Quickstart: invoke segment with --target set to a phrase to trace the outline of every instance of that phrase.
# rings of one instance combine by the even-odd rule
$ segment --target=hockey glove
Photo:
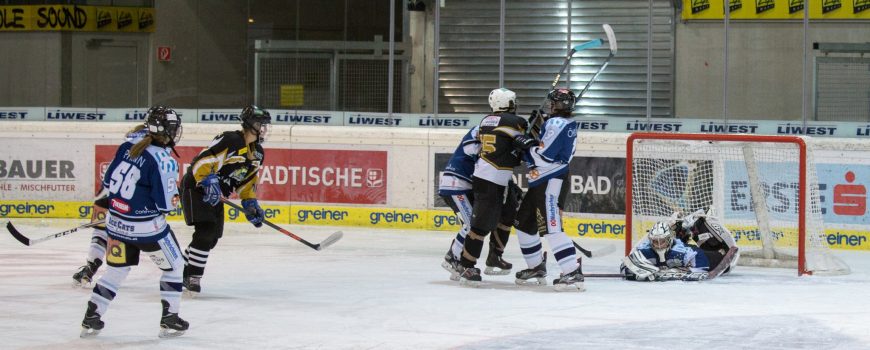
[[[216,206],[220,201],[222,195],[219,178],[216,174],[210,174],[199,183],[198,186],[203,188],[204,193],[203,200],[205,202],[212,206]]]
[[[542,125],[545,120],[545,116],[543,110],[537,109],[532,111],[528,119],[528,130],[527,135],[535,135],[539,134],[540,129]]]
[[[247,199],[242,201],[242,205],[244,209],[245,218],[256,227],[261,227],[263,222],[265,218],[265,213],[263,209],[259,206],[257,199]]]
[[[515,137],[513,142],[515,147],[523,150],[527,150],[533,147],[538,145],[538,141],[531,137],[523,135],[519,135]]]

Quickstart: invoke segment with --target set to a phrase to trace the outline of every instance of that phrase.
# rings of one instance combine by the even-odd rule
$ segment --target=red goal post
[[[749,219],[740,219],[756,227],[752,232],[760,237],[764,260],[788,260],[789,253],[777,253],[786,242],[785,236],[796,235],[797,256],[791,256],[791,260],[795,260],[799,275],[812,274],[815,270],[807,266],[808,216],[813,220],[811,244],[819,249],[828,249],[826,245],[817,243],[824,234],[824,227],[819,209],[817,181],[811,155],[804,138],[796,136],[770,136],[762,135],[655,133],[644,132],[631,134],[626,141],[626,190],[625,251],[627,256],[637,239],[641,238],[653,219],[665,217],[667,211],[681,211],[685,215],[704,206],[726,203],[725,177],[739,173],[748,176],[747,185],[753,193],[749,197],[751,209],[746,209]],[[769,218],[767,206],[770,176],[781,176],[791,183],[797,182],[796,206],[788,219]],[[785,221],[789,227],[774,234],[769,224],[774,220],[780,228]],[[786,265],[761,263],[756,264],[762,266],[786,267],[795,261]],[[708,197],[698,202],[694,202],[696,197]],[[808,179],[808,169],[814,170],[812,176]],[[745,167],[735,172],[734,167]],[[775,212],[770,216],[785,215]],[[779,158],[770,158],[769,152]]]

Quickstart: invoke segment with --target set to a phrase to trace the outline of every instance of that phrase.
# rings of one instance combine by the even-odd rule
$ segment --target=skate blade
[[[460,275],[457,273],[451,273],[450,277],[448,278],[452,281],[459,281],[460,279]]]
[[[186,332],[184,331],[178,331],[167,328],[163,328],[161,327],[159,334],[158,333],[159,338],[171,338],[178,337],[184,334]]]
[[[576,282],[578,283],[568,284],[556,284],[553,288],[558,292],[583,292],[585,291],[585,287],[583,282]]]
[[[72,285],[73,288],[92,288],[93,286],[93,282],[92,280],[88,281],[79,281],[73,280]]]
[[[503,269],[496,267],[487,267],[484,272],[484,274],[489,275],[506,275],[510,273],[512,271],[509,269]]]
[[[537,278],[525,280],[521,279],[516,279],[515,282],[517,285],[524,286],[539,286],[546,285],[547,283],[545,278],[543,277],[539,277]]]
[[[182,294],[184,296],[191,299],[195,299],[198,295],[200,293],[196,292],[193,292],[185,289]]]
[[[473,281],[465,279],[460,279],[460,285],[468,287],[477,288],[481,286],[482,281]]]
[[[100,332],[100,330],[82,327],[82,330],[80,334],[80,338],[91,338],[97,336]]]

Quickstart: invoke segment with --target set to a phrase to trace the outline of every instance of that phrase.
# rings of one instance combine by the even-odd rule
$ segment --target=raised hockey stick
[[[576,249],[584,255],[589,258],[594,258],[603,256],[611,253],[615,251],[615,245],[610,245],[606,246],[599,249],[590,251],[582,247],[576,242],[572,241]]]
[[[105,223],[104,219],[103,220],[87,223],[71,229],[36,239],[30,239],[25,236],[9,221],[6,226],[7,229],[13,237],[24,245],[29,246],[53,239],[62,237],[78,231],[78,230],[97,226]]]
[[[319,251],[335,243],[343,237],[343,232],[339,231],[335,232],[318,244],[313,244],[287,230],[265,219],[262,221],[268,226],[298,241],[315,250]],[[228,205],[244,213],[244,209],[238,205],[225,198],[221,198],[222,201]]]
[[[587,83],[577,96],[578,100],[584,95],[591,85],[595,81],[608,65],[610,61],[616,54],[618,49],[616,40],[614,32],[609,24],[603,24],[602,26],[606,34],[610,49],[610,53],[598,70],[593,76]]]
[[[548,93],[554,89],[560,80],[562,74],[569,64],[572,57],[576,52],[588,49],[599,47],[603,44],[603,40],[599,38],[575,46],[570,50],[568,52],[562,64],[551,85],[551,87]],[[529,132],[534,138],[539,138],[540,127],[543,123],[543,118],[539,113],[531,123]],[[547,101],[546,96],[538,109],[543,109],[545,106]]]

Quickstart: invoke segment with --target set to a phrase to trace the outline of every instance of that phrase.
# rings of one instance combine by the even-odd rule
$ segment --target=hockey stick
[[[595,48],[603,45],[603,40],[599,38],[575,46],[570,50],[568,52],[562,64],[551,85],[551,87],[548,93],[554,89],[560,80],[562,74],[569,64],[572,57],[576,52],[587,49]],[[543,118],[539,113],[531,123],[529,133],[537,139],[539,136],[540,128],[543,123]],[[543,109],[547,101],[546,96],[538,109]]]
[[[584,277],[597,278],[623,278],[624,276],[623,274],[615,273],[587,273],[583,273]]]
[[[268,226],[298,241],[315,250],[319,251],[335,243],[343,237],[343,232],[339,231],[335,232],[318,244],[313,244],[287,230],[265,219],[262,221]],[[222,201],[228,205],[244,213],[244,209],[238,205],[225,198],[221,198]]]
[[[105,223],[105,220],[101,220],[81,225],[77,227],[64,231],[36,239],[30,239],[26,237],[19,231],[14,226],[11,221],[7,222],[6,228],[14,238],[23,244],[29,246],[53,239],[62,237],[78,231],[85,228],[94,227]]]
[[[610,52],[608,56],[602,65],[585,86],[577,96],[578,100],[584,95],[591,85],[592,83],[596,81],[599,76],[609,64],[610,60],[614,57],[618,50],[617,43],[614,32],[609,24],[603,24],[602,26],[605,32],[610,48]]]
[[[577,250],[587,257],[590,258],[600,257],[611,253],[615,251],[615,245],[609,245],[596,250],[591,251],[586,249],[582,247],[576,242],[572,241],[572,242]]]
[[[719,276],[726,268],[730,266],[731,262],[738,250],[738,247],[734,246],[734,247],[729,248],[728,252],[725,254],[719,264],[712,270],[708,274],[707,279],[713,279]]]

